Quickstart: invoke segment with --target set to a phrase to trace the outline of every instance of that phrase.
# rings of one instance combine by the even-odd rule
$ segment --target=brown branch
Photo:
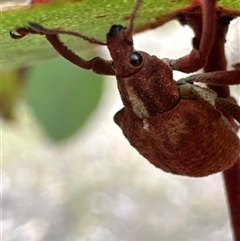
[[[235,239],[235,241],[239,241],[240,239],[240,158],[238,158],[237,162],[229,169],[224,172],[223,173],[225,183],[225,187],[227,194],[229,209],[230,216],[231,218],[232,228],[234,232],[233,234]]]

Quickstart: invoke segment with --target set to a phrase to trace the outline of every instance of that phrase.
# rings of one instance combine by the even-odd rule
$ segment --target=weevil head
[[[152,56],[142,51],[135,51],[133,47],[133,40],[129,30],[119,25],[113,25],[110,30],[107,36],[107,45],[113,60],[119,91],[124,105],[127,109],[132,111],[137,117],[144,119],[166,111],[175,106],[179,99],[179,92],[177,86],[172,77],[172,71],[169,65],[155,56]]]
[[[135,72],[140,68],[143,62],[143,57],[141,54],[134,50],[133,43],[133,39],[131,34],[127,28],[120,25],[113,25],[110,29],[108,34],[107,35],[107,46],[114,63],[114,67],[116,72],[116,75],[119,76],[123,77],[131,75]]]

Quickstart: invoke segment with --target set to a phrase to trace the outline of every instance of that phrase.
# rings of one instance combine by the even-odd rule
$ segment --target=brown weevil
[[[211,49],[211,41],[213,35],[216,0],[201,0],[200,5],[202,13],[202,31],[198,49],[194,48],[188,55],[176,60],[162,59],[134,49],[132,36],[134,19],[142,1],[138,0],[130,18],[130,24],[128,28],[118,25],[112,25],[108,33],[106,43],[94,39],[75,32],[58,29],[48,29],[36,23],[31,23],[26,27],[16,28],[18,34],[10,33],[11,37],[17,39],[21,38],[28,34],[42,34],[62,56],[81,68],[90,69],[99,74],[116,76],[118,87],[124,107],[114,115],[114,120],[130,143],[134,147],[155,166],[167,172],[175,174],[197,177],[205,176],[228,169],[235,163],[240,153],[240,141],[232,124],[226,116],[229,116],[240,124],[240,107],[231,99],[219,97],[214,90],[197,86],[192,82],[202,82],[213,85],[232,85],[240,83],[240,71],[236,70],[230,71],[217,71],[208,73],[193,75],[175,82],[173,78],[173,70],[190,73],[198,70],[204,66]],[[59,38],[59,34],[68,34],[82,38],[88,42],[107,46],[113,60],[105,60],[99,57],[87,61],[78,56],[64,45]]]

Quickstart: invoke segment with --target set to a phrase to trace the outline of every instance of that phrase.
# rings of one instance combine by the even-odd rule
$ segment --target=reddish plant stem
[[[223,175],[225,184],[225,188],[227,196],[229,212],[231,220],[233,235],[235,241],[240,241],[240,157],[237,161],[229,170],[223,172]],[[216,35],[212,50],[212,55],[210,52],[209,61],[205,68],[206,72],[220,70],[226,70],[226,63],[225,65],[226,60],[224,51],[223,47],[225,42],[225,34],[223,35]],[[224,97],[226,98],[230,97],[230,92],[228,86],[224,86],[218,87],[214,86],[210,86],[210,88],[214,89],[220,97]],[[219,65],[219,63],[214,65],[212,59],[215,59],[214,63],[218,58],[222,64]],[[231,123],[234,123],[232,118],[228,117]],[[218,56],[216,56],[216,52],[218,52]],[[218,45],[218,50],[216,49]]]
[[[233,231],[233,236],[235,241],[240,241],[240,156],[236,163],[228,170],[223,172],[223,174],[229,209],[230,218]],[[226,17],[229,17],[229,15],[223,12],[221,14],[218,10],[218,14],[216,14],[215,33],[212,47],[206,64],[204,68],[204,72],[211,72],[221,70],[226,70],[227,63],[225,55],[224,48],[226,34],[228,30],[228,25],[223,23],[227,23],[221,20],[225,19],[226,21]],[[193,45],[195,48],[199,48],[200,39],[202,32],[202,28],[201,15],[193,14],[194,13],[189,13],[184,15],[184,21],[193,28],[195,35],[193,41]],[[230,97],[230,91],[228,86],[213,86],[209,85],[209,89],[210,88],[217,92],[219,97],[223,97],[226,98]],[[228,116],[226,116],[233,125],[234,127],[234,122],[232,118]]]
[[[239,157],[237,161],[234,165],[234,166],[224,172],[223,173],[224,178],[225,182],[225,186],[227,194],[229,209],[232,225],[232,229],[233,227],[235,241],[239,241],[240,239],[240,159]]]
[[[229,212],[231,220],[233,235],[235,241],[240,241],[240,158],[238,158],[237,162],[229,169],[223,172],[223,174],[228,203]],[[226,59],[224,49],[223,47],[225,42],[225,36],[227,32],[227,28],[225,26],[224,28],[218,25],[214,42],[211,53],[210,53],[208,62],[204,69],[206,73],[207,72],[219,70],[226,70]],[[226,98],[230,97],[230,91],[228,86],[209,86],[210,88],[215,90],[218,94],[218,96]],[[231,117],[227,116],[231,123],[235,123]],[[220,35],[219,32],[223,33],[225,34]]]
[[[233,232],[233,236],[235,241],[240,241],[240,158],[238,158],[237,162],[229,169],[223,172],[223,175],[225,184],[225,188],[227,196],[229,212],[230,215],[232,228]],[[226,60],[224,50],[223,48],[219,47],[217,51],[216,47],[220,45],[224,46],[225,39],[222,34],[222,36],[216,36],[214,42],[217,44],[213,44],[212,52],[209,57],[209,63],[206,65],[205,70],[207,72],[219,70],[226,70],[226,66],[225,62]],[[230,97],[230,91],[228,86],[208,86],[218,92],[218,96],[226,98]],[[215,63],[218,58],[222,64],[214,64],[212,60],[213,58]],[[231,117],[227,116],[231,123],[234,123]],[[218,52],[218,56],[216,56],[216,52]]]

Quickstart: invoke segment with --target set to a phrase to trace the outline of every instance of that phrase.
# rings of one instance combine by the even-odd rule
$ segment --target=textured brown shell
[[[205,176],[211,174],[225,170],[231,167],[237,159],[240,153],[240,140],[228,124],[227,121],[220,111],[205,105],[195,100],[185,99],[181,99],[179,103],[175,107],[168,111],[146,120],[144,125],[143,120],[129,114],[126,108],[121,109],[114,117],[115,121],[123,131],[124,134],[131,144],[134,147],[155,166],[167,172],[183,175],[197,177]]]

